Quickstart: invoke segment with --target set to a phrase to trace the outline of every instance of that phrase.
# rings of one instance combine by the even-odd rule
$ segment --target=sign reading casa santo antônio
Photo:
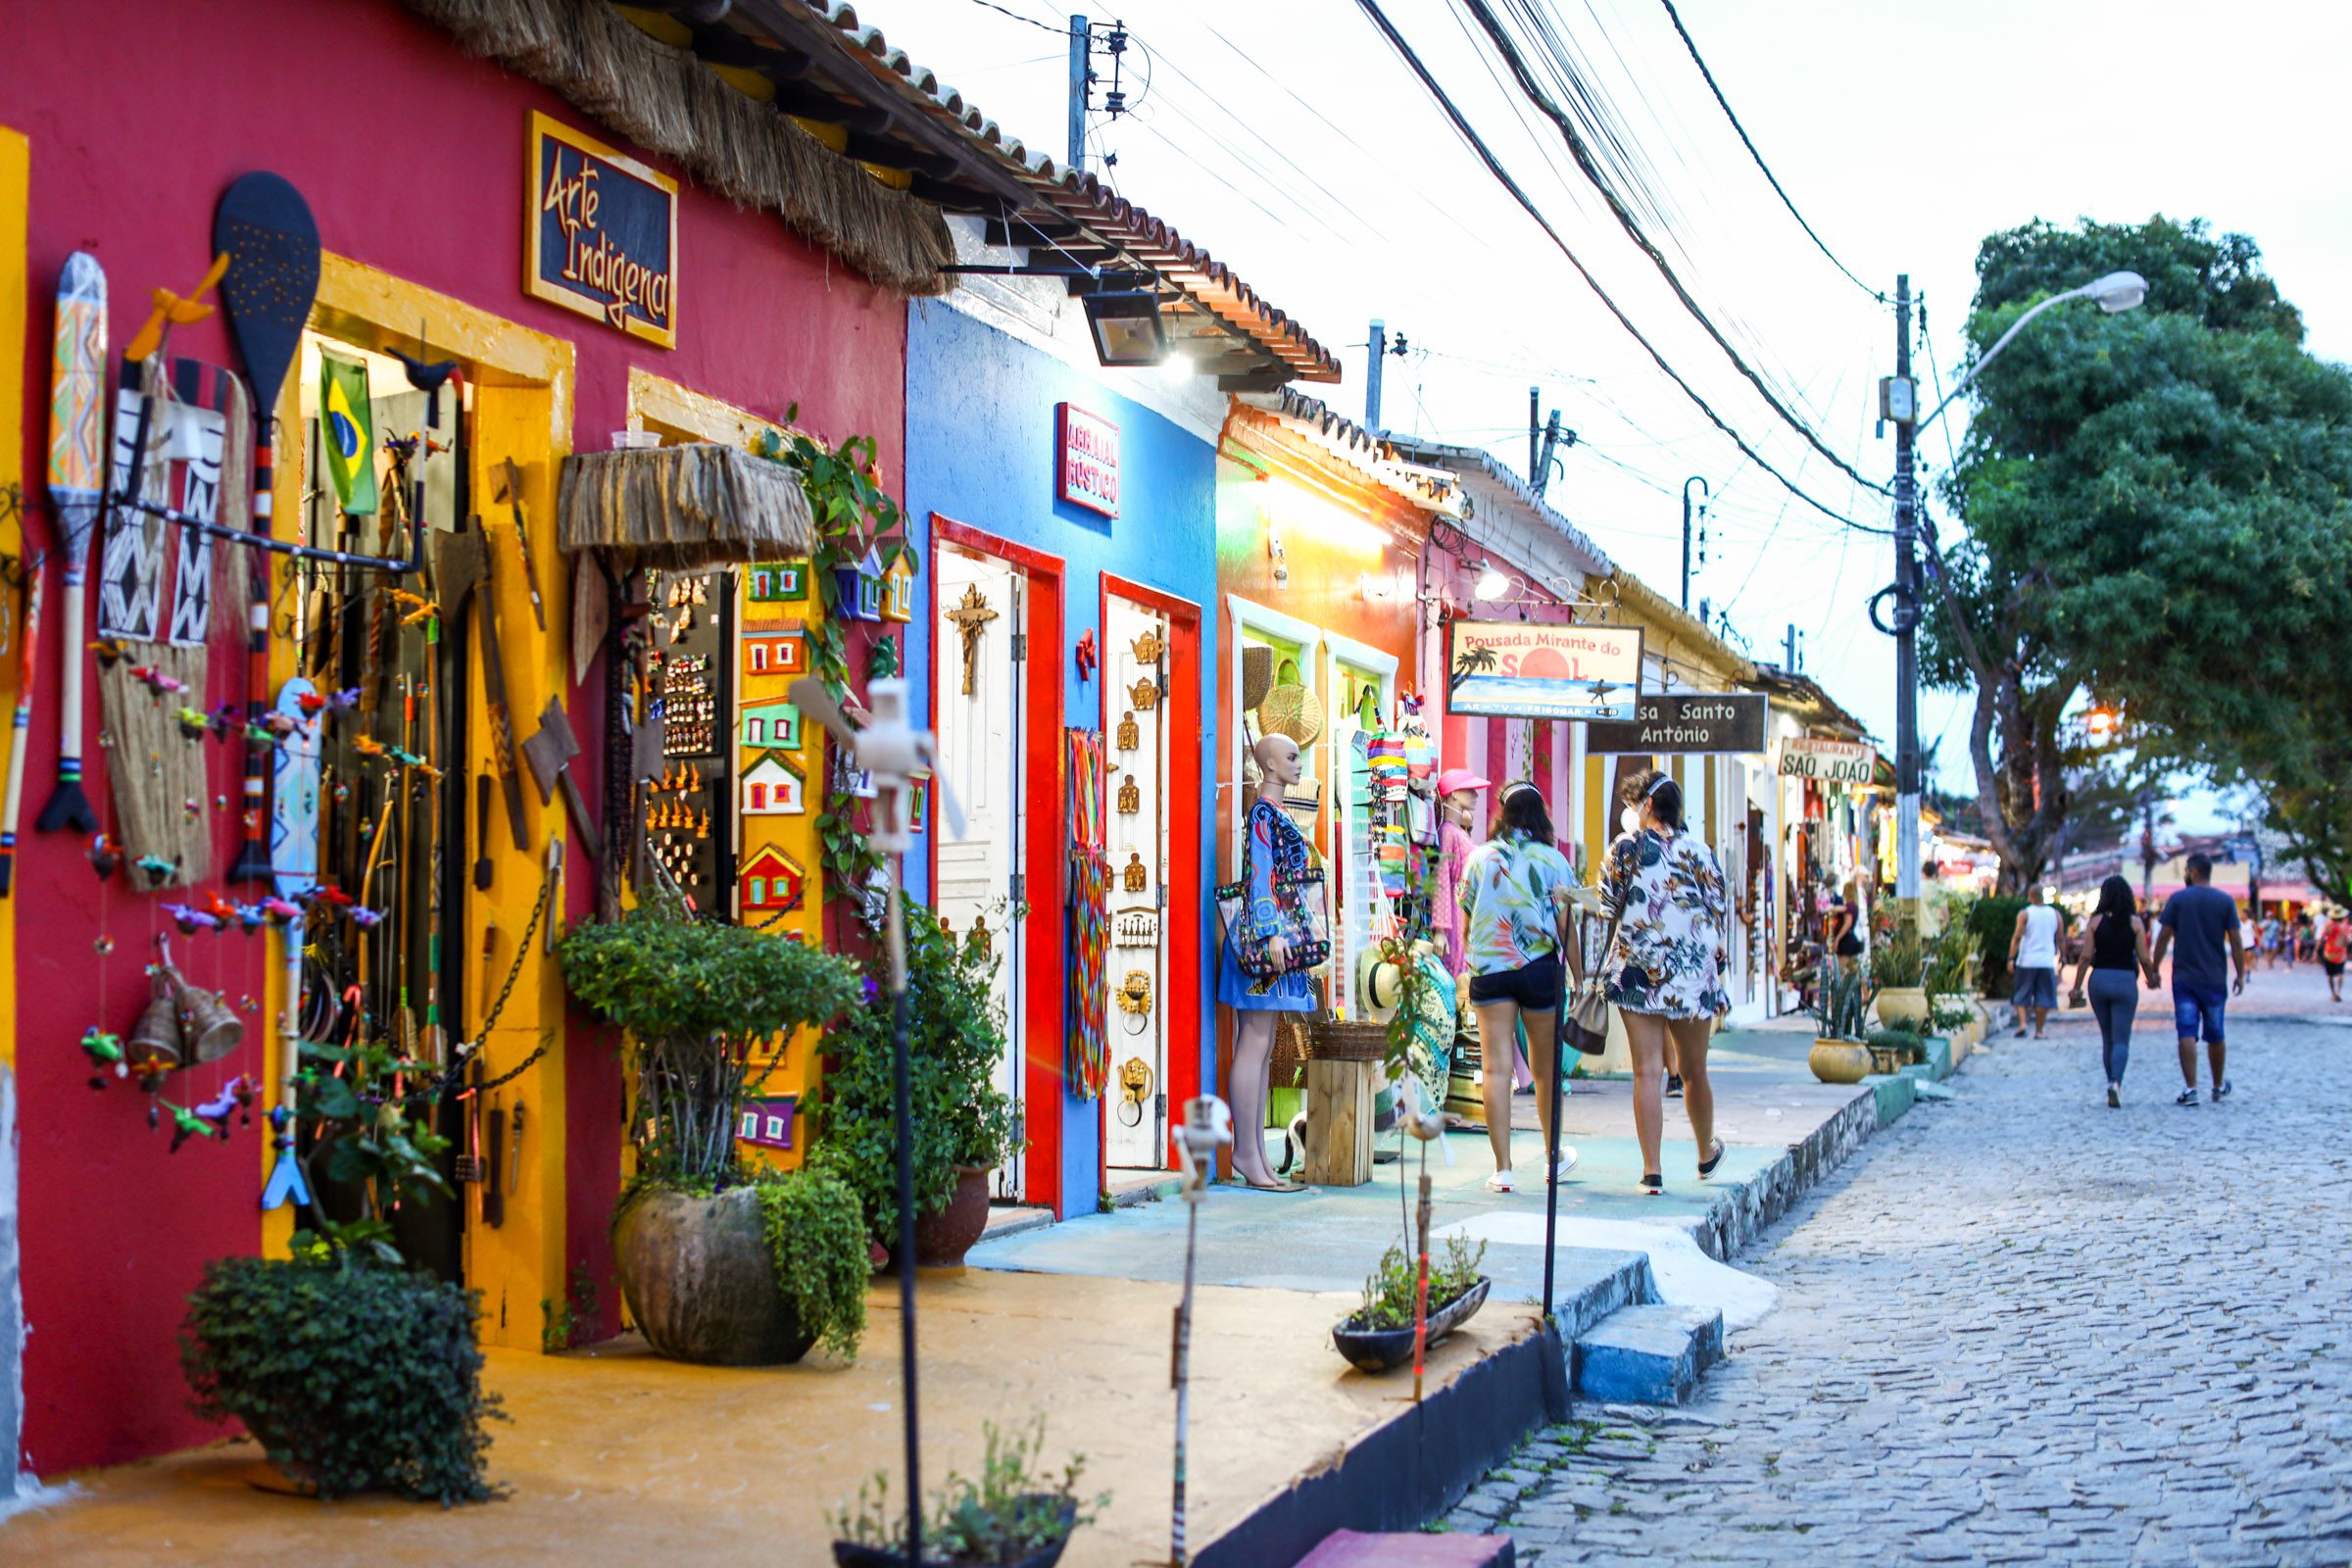
[[[675,347],[677,182],[539,112],[530,116],[525,292],[666,348]]]

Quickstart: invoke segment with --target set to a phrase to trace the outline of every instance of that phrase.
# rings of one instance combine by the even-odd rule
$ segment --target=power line
[[[1886,295],[1864,281],[1831,251],[1782,186],[1727,100],[1671,0],[1660,1],[1713,96],[1766,180],[1803,231],[1838,270],[1883,306],[1887,303]]]
[[[1800,488],[1753,448],[1662,356],[1607,292],[1500,162],[1374,0],[1356,2],[1444,111],[1458,135],[1473,149],[1490,172],[1542,228],[1609,312],[1669,378],[1740,451],[1793,494],[1824,514],[1854,529],[1875,534],[1890,534],[1892,530],[1865,524],[1841,514]]]
[[[1015,11],[994,0],[971,0],[975,4],[1018,22],[1065,37],[1071,36],[1067,25],[1054,25]]]
[[[1651,262],[1681,303],[1775,413],[1836,466],[1864,487],[1886,494],[1888,488],[1866,477],[1848,461],[1826,444],[1816,431],[1773,391],[1691,296],[1664,255],[1649,238],[1609,180],[1605,178],[1571,117],[1556,104],[1536,77],[1488,0],[1463,0],[1507,65],[1520,89],[1555,124],[1579,168],[1601,196],[1622,228]]]

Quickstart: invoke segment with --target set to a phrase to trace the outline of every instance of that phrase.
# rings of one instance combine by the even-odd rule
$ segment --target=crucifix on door
[[[976,661],[978,641],[986,624],[998,617],[998,612],[988,607],[977,583],[969,583],[956,609],[947,612],[947,618],[956,623],[962,642],[963,663],[961,694],[966,697],[975,696]]]

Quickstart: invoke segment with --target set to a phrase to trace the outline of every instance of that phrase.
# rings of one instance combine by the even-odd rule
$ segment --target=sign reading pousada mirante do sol
[[[666,348],[675,346],[677,182],[539,112],[530,116],[528,199],[526,205],[526,292]]]

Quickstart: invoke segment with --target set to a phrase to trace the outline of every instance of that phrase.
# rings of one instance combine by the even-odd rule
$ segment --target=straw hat
[[[1403,994],[1404,977],[1399,964],[1381,957],[1377,952],[1366,952],[1360,956],[1361,992],[1368,1021],[1387,1022],[1395,1016]]]
[[[1265,698],[1273,683],[1273,650],[1267,647],[1253,646],[1243,649],[1243,682],[1242,705],[1245,711],[1255,710]]]
[[[1302,751],[1310,747],[1321,737],[1324,724],[1322,708],[1314,693],[1302,684],[1274,685],[1256,707],[1259,732],[1264,735],[1282,734],[1292,738]]]

